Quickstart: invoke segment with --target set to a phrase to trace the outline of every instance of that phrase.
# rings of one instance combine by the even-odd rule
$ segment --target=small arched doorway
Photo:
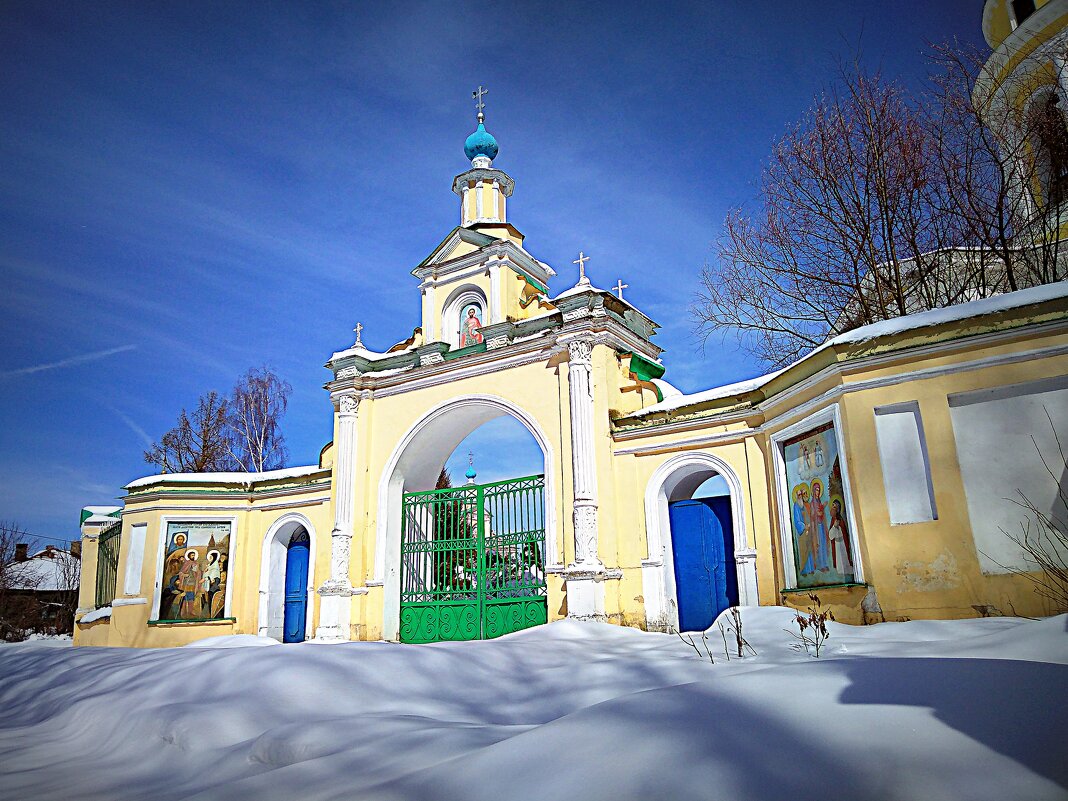
[[[284,585],[283,643],[304,642],[307,614],[310,538],[305,528],[301,527],[291,535],[287,548]]]
[[[737,574],[731,570],[734,560],[733,528],[730,495],[695,497],[668,502],[679,629],[683,631],[705,631],[723,610],[738,603]]]
[[[262,549],[258,627],[259,635],[285,642],[301,642],[311,634],[314,575],[315,531],[308,519],[300,513],[288,513],[274,522],[265,535]]]
[[[755,552],[748,545],[741,484],[736,474],[723,460],[710,454],[690,453],[671,458],[656,470],[646,490],[646,525],[649,555],[643,562],[643,579],[647,626],[653,630],[704,630],[729,606],[756,603]]]

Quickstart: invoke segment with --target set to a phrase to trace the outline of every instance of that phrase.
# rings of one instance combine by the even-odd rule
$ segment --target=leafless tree
[[[935,147],[920,109],[899,86],[854,68],[842,71],[838,80],[775,145],[761,180],[759,211],[732,210],[702,279],[703,292],[694,311],[705,334],[724,327],[737,331],[752,352],[773,367],[788,364],[822,342],[833,332],[909,313],[914,306],[912,285],[933,267],[936,253],[953,239],[952,220],[939,212],[931,197],[941,190],[931,182]]]
[[[144,452],[144,458],[147,463],[156,465],[163,472],[216,472],[238,469],[238,463],[231,453],[228,419],[228,402],[215,391],[211,391],[200,397],[197,407],[191,415],[183,408],[179,416],[177,425]]]
[[[292,386],[268,367],[250,369],[234,386],[228,406],[227,417],[229,453],[240,470],[258,472],[283,467],[288,456],[280,422],[287,409]]]
[[[706,336],[718,331],[738,333],[744,347],[772,367],[786,366],[833,335],[869,323],[1066,278],[1058,253],[1060,200],[1068,198],[1068,130],[1058,109],[1042,105],[1020,112],[984,99],[991,94],[972,90],[983,64],[948,47],[935,50],[936,70],[931,90],[917,95],[855,66],[841,71],[836,81],[774,146],[762,176],[757,207],[731,209],[702,277],[702,289],[693,310],[699,330]],[[1040,209],[1033,197],[1044,188],[1047,203]]]
[[[996,57],[989,64],[977,49],[945,45],[932,48],[932,59],[935,69],[927,102],[928,126],[937,143],[935,168],[944,187],[944,213],[956,216],[962,242],[973,244],[975,256],[984,262],[980,275],[989,283],[981,289],[985,295],[1068,279],[1060,246],[1060,204],[1068,198],[1068,132],[1055,87],[1036,84],[1031,70],[1017,69],[998,77],[999,62]]]
[[[27,610],[24,596],[26,591],[33,591],[38,578],[22,568],[23,562],[16,558],[16,547],[21,544],[28,544],[33,537],[14,521],[0,521],[0,640],[15,641],[23,640],[32,623],[32,617]]]

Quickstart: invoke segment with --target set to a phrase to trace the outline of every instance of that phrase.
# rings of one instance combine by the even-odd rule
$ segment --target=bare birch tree
[[[229,401],[227,420],[229,432],[229,453],[241,470],[256,472],[284,467],[288,455],[280,423],[287,409],[292,386],[265,366],[259,369],[251,369],[236,383]]]

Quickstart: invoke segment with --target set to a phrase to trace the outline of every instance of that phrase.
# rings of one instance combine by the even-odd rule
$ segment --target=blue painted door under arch
[[[680,631],[702,631],[708,628],[723,610],[738,603],[737,575],[734,566],[733,529],[730,498],[726,496],[679,501],[669,504],[669,512]]]
[[[305,537],[291,542],[288,547],[286,560],[283,637],[284,643],[301,642],[305,639],[306,621],[309,554],[309,540]]]

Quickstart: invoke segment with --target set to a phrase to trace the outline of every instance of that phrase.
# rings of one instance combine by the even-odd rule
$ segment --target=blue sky
[[[114,500],[124,483],[148,471],[140,453],[208,388],[226,389],[250,366],[269,363],[295,387],[285,429],[294,464],[313,462],[331,430],[323,361],[352,340],[351,328],[361,320],[367,345],[381,349],[410,334],[420,310],[412,269],[456,223],[458,210],[450,179],[466,167],[461,145],[475,123],[470,90],[487,85],[487,124],[502,146],[496,164],[517,180],[508,216],[526,234],[529,250],[558,269],[555,292],[572,285],[576,252],[588,253],[591,278],[604,287],[623,277],[631,300],[660,323],[668,380],[689,391],[761,373],[730,339],[700,347],[687,316],[701,269],[728,207],[753,200],[760,167],[773,141],[859,46],[865,62],[912,84],[925,75],[925,43],[953,38],[981,42],[979,0],[943,0],[936,3],[797,3],[607,4],[279,3],[6,2],[0,8],[0,381],[0,514],[41,535],[74,536],[80,506]],[[476,444],[484,475],[525,472],[531,457],[502,422]]]

